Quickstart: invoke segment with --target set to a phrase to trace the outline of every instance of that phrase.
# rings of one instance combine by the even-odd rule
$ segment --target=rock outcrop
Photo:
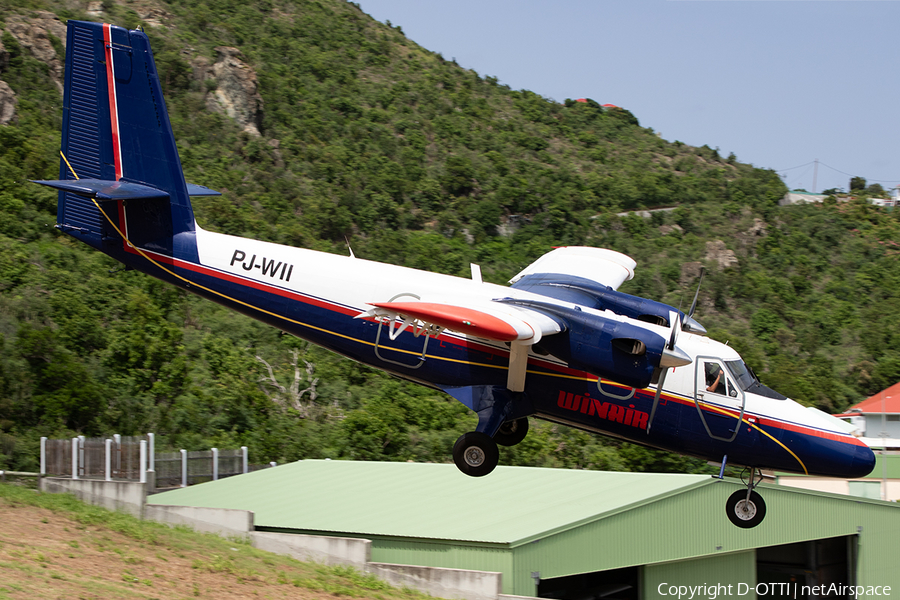
[[[726,248],[724,241],[718,240],[706,242],[706,253],[705,260],[716,263],[720,271],[737,265],[739,261],[734,252]]]
[[[15,111],[17,103],[16,96],[14,92],[6,82],[0,80],[0,126],[8,124],[12,120],[15,115]]]
[[[668,235],[676,232],[679,234],[683,234],[683,228],[677,224],[671,225],[662,225],[658,227],[659,232],[663,235]]]
[[[0,79],[0,125],[5,125],[13,119],[17,102],[16,95],[9,85]],[[9,64],[9,55],[0,38],[0,76]]]
[[[262,117],[263,102],[258,90],[257,77],[252,68],[242,61],[240,51],[231,47],[218,47],[216,62],[210,67],[199,61],[195,65],[195,76],[204,82],[212,80],[216,86],[208,92],[206,97],[208,109],[222,113],[232,118],[249,134],[259,136]]]
[[[53,36],[64,48],[67,35],[66,25],[54,14],[46,11],[36,11],[30,18],[17,15],[10,16],[6,23],[6,29],[22,47],[29,51],[35,58],[47,64],[50,68],[50,75],[62,93],[64,66],[62,58],[58,54],[49,36]]]

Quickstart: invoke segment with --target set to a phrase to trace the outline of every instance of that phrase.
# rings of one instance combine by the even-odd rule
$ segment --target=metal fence
[[[140,480],[140,441],[148,442],[151,436],[122,436],[116,435],[111,438],[88,438],[81,436],[71,439],[42,439],[42,473],[47,475],[66,476],[81,478],[105,478],[107,474],[107,456],[109,456],[110,477],[114,479]]]
[[[41,438],[41,474],[46,475],[93,479],[147,481],[147,473],[153,471],[155,476],[155,487],[161,488],[185,486],[248,472],[275,465],[249,465],[246,446],[236,450],[219,450],[215,448],[204,451],[154,452],[154,433],[143,436],[122,436],[116,435],[111,438],[88,438],[81,436],[70,439],[55,439]],[[4,441],[0,437],[0,448]]]
[[[157,453],[155,457],[155,464],[156,486],[160,488],[192,485],[248,472],[255,469],[256,465],[249,465],[247,461],[247,451],[246,447],[236,450],[224,450],[212,449],[208,451],[188,451]]]

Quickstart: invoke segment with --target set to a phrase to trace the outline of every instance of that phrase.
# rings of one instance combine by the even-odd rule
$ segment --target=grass
[[[147,598],[222,597],[236,586],[247,586],[257,595],[266,595],[271,591],[275,597],[292,597],[303,589],[302,598],[332,597],[371,598],[378,600],[417,600],[431,597],[416,591],[392,587],[374,576],[350,567],[307,563],[254,548],[243,538],[226,539],[215,535],[196,532],[184,526],[172,527],[82,503],[70,495],[46,494],[9,484],[0,484],[0,509],[20,516],[19,524],[29,521],[40,530],[41,545],[32,545],[19,538],[10,523],[7,529],[0,522],[0,571],[20,573],[10,581],[0,577],[0,599],[29,597],[36,590],[55,590],[54,597],[77,597],[81,594],[97,594],[101,597]],[[170,571],[181,565],[180,581],[168,576]],[[88,564],[96,571],[91,575],[77,565]],[[28,576],[29,586],[18,579]],[[180,589],[162,589],[180,584]],[[217,586],[222,588],[222,596],[217,596]]]

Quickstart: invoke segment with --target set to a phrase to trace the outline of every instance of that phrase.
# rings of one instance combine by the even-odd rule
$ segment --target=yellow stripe
[[[374,347],[374,343],[344,335],[339,333],[298,321],[290,318],[261,308],[196,283],[174,272],[158,262],[130,241],[127,237],[109,217],[94,198],[90,198],[107,221],[130,247],[134,248],[141,256],[166,273],[190,285],[230,301],[271,316],[314,330],[354,342]],[[429,355],[425,357],[444,361],[499,369],[508,370],[508,366],[495,365]],[[389,350],[411,355],[417,356],[421,353],[388,347]],[[60,151],[61,155],[74,176],[79,179],[65,155]]]
[[[60,154],[74,176],[77,181],[79,178],[75,172],[71,165],[63,153],[60,149]]]
[[[305,327],[351,341],[374,347],[374,343],[351,337],[305,323],[268,311],[191,281],[167,268],[152,258],[129,240],[102,209],[96,199],[90,198],[108,222],[124,240],[130,246],[151,263],[168,274],[188,284],[230,301],[274,317]],[[425,357],[450,362],[492,368],[508,370],[508,366],[494,365],[430,355]],[[804,473],[808,474],[806,467],[799,457],[783,444],[754,424],[742,419],[748,425],[771,439],[794,457],[803,468]],[[592,382],[597,379],[586,377],[544,372],[526,371],[531,374]],[[716,412],[730,416],[734,415],[705,403],[701,403]],[[61,156],[77,180],[78,176],[61,150]],[[419,355],[419,353],[400,349],[389,348],[390,350],[412,355]]]
[[[745,417],[740,420],[749,426],[755,429],[767,437],[780,446],[796,459],[802,468],[804,473],[808,475],[808,471],[801,459],[785,445],[768,433],[753,423],[749,422]],[[703,402],[698,401],[698,403],[706,407],[710,410],[727,416],[734,417],[735,415],[723,409]]]

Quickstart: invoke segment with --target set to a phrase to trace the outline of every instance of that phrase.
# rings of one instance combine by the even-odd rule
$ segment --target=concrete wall
[[[364,571],[371,555],[371,541],[363,539],[318,536],[263,532],[253,532],[250,536],[252,545],[259,549],[271,552],[290,556],[299,560],[320,562],[329,565],[349,565]]]
[[[40,479],[39,487],[42,492],[49,493],[72,493],[81,501],[113,510],[123,511],[139,518],[142,516],[142,509],[146,499],[146,493],[144,484],[138,482],[93,480],[56,477],[44,477]]]
[[[501,591],[502,573],[431,567],[425,567],[379,563],[369,563],[366,570],[392,585],[400,587],[407,586],[437,597],[470,600],[497,600]]]
[[[185,525],[193,528],[198,531],[213,533],[226,536],[248,536],[254,529],[254,515],[252,511],[229,509],[145,504],[143,518],[173,525]]]

